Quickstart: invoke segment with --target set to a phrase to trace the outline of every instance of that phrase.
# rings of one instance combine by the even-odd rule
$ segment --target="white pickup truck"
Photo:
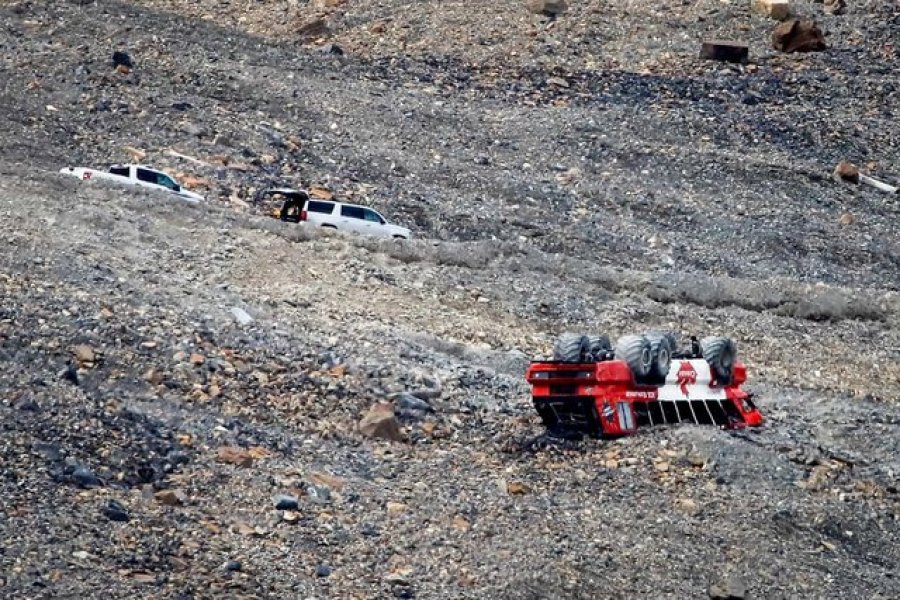
[[[126,185],[133,185],[166,191],[172,193],[189,202],[198,202],[204,200],[203,196],[190,191],[186,190],[169,175],[163,172],[148,166],[132,164],[115,164],[105,170],[82,167],[68,167],[61,169],[60,173],[78,177],[84,181],[98,180],[109,181]]]

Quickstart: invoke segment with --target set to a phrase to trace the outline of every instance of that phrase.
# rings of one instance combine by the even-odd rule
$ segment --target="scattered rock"
[[[164,505],[171,506],[178,506],[183,505],[186,501],[186,496],[183,491],[177,490],[160,490],[153,495],[156,501]]]
[[[733,574],[719,582],[713,584],[709,587],[708,592],[709,597],[714,600],[744,600],[746,596],[746,586],[741,578]]]
[[[855,218],[851,213],[845,212],[840,215],[839,219],[839,223],[844,226],[848,226],[854,224]]]
[[[309,485],[306,489],[308,499],[315,504],[324,505],[329,503],[331,499],[331,494],[328,488],[321,486]]]
[[[313,186],[309,191],[310,197],[318,199],[327,200],[331,200],[335,197],[332,192],[326,188],[321,186]]]
[[[823,9],[825,13],[832,15],[840,15],[845,13],[847,7],[846,0],[824,0],[823,5]]]
[[[151,369],[143,374],[144,380],[153,385],[159,385],[163,382],[164,378],[162,373],[157,369]]]
[[[276,510],[295,511],[299,509],[299,502],[296,497],[288,495],[280,495],[275,498],[274,504]]]
[[[15,407],[17,410],[31,412],[38,412],[40,408],[36,401],[32,397],[27,397],[16,401]]]
[[[73,354],[80,366],[91,366],[95,361],[96,356],[92,346],[85,344],[79,344],[74,347]]]
[[[68,364],[58,372],[58,377],[63,380],[73,384],[73,385],[78,386],[80,382],[78,376],[77,371],[72,364]]]
[[[688,515],[695,516],[700,513],[700,509],[698,505],[694,500],[687,498],[683,498],[676,500],[675,505],[676,509]]]
[[[233,446],[225,446],[219,448],[217,455],[217,461],[224,463],[233,464],[241,467],[248,468],[253,465],[253,457],[248,451],[242,448]]]
[[[789,17],[792,12],[790,4],[788,0],[752,0],[751,5],[752,10],[757,13],[780,21]]]
[[[62,460],[64,456],[63,450],[56,444],[41,442],[35,442],[32,447],[32,451],[46,460],[52,462]]]
[[[567,80],[559,77],[551,77],[546,80],[547,85],[559,87],[564,88],[569,88],[570,86]]]
[[[332,572],[332,568],[325,564],[319,564],[316,569],[316,576],[324,578],[330,576]]]
[[[344,481],[340,478],[325,472],[314,471],[309,474],[309,479],[313,484],[326,486],[339,492],[344,486]]]
[[[540,14],[551,18],[555,18],[566,11],[568,7],[567,0],[529,0],[527,6],[529,11],[536,14]]]
[[[131,56],[127,52],[123,51],[115,51],[112,56],[113,67],[117,68],[121,66],[132,70],[135,66]]]
[[[339,56],[344,55],[344,51],[342,47],[335,43],[329,43],[319,48],[320,53]]]
[[[433,407],[427,402],[407,392],[403,392],[395,397],[395,401],[399,410],[404,413],[430,413],[434,412]]]
[[[239,325],[244,326],[248,325],[253,322],[254,319],[244,310],[238,307],[232,307],[230,311],[232,315],[238,323]]]
[[[707,462],[707,457],[699,453],[695,452],[689,452],[685,457],[686,462],[691,466],[697,468],[704,468]]]
[[[127,146],[123,149],[128,153],[130,158],[132,162],[143,162],[147,155],[145,151],[131,146]]]
[[[747,44],[742,42],[717,40],[703,42],[701,46],[700,55],[700,59],[712,60],[735,63],[746,63],[749,56],[749,48]]]
[[[520,495],[525,494],[528,490],[527,486],[521,482],[509,482],[506,486],[506,491],[511,495]]]
[[[467,519],[460,515],[456,515],[453,520],[453,527],[460,531],[466,532],[470,530],[471,525]]]
[[[81,466],[75,469],[72,475],[74,482],[79,486],[83,488],[89,488],[102,486],[102,482],[89,468]]]
[[[389,501],[386,505],[386,510],[389,515],[398,515],[404,513],[408,507],[405,504],[393,501]]]
[[[833,171],[833,178],[837,181],[846,181],[858,184],[860,180],[860,173],[858,167],[851,163],[846,161],[840,161]]]
[[[242,562],[235,560],[229,560],[222,564],[222,570],[226,572],[237,572],[242,570]]]
[[[325,20],[320,18],[316,18],[305,22],[298,27],[297,33],[300,37],[309,38],[315,38],[324,36],[329,33],[329,29]]]
[[[104,516],[110,520],[118,522],[126,522],[130,520],[130,516],[126,508],[122,504],[115,500],[109,500],[107,504],[101,511]]]
[[[399,426],[394,413],[394,406],[390,403],[378,403],[373,405],[359,423],[359,431],[364,435],[371,438],[382,439],[400,442],[403,438]]]
[[[824,34],[814,21],[791,19],[778,24],[772,34],[772,44],[775,49],[787,53],[822,51],[827,49]]]

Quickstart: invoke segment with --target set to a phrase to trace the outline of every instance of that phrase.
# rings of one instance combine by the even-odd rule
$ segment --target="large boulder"
[[[786,53],[820,51],[827,49],[824,34],[815,22],[807,20],[791,19],[778,24],[772,34],[772,44],[775,49]]]
[[[568,7],[566,0],[528,0],[528,9],[532,12],[538,14],[542,14],[549,17],[555,17],[566,11]]]
[[[402,441],[403,437],[398,423],[395,416],[394,407],[392,403],[381,402],[373,405],[359,422],[359,431],[364,435],[368,437],[393,441]]]

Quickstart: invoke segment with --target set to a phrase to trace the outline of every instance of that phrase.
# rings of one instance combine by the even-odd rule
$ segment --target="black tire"
[[[587,336],[588,342],[588,346],[591,359],[596,362],[604,358],[606,354],[612,350],[611,342],[607,335],[603,334],[604,335],[597,335]]]
[[[650,371],[652,363],[652,357],[650,343],[644,336],[629,335],[621,337],[617,341],[615,351],[615,358],[626,362],[631,370],[634,377],[640,379],[646,378]]]
[[[718,337],[705,337],[700,342],[702,355],[709,365],[713,376],[719,385],[728,385],[732,382],[733,368],[737,352],[736,345],[730,338]]]
[[[571,333],[564,333],[557,338],[553,350],[553,354],[554,360],[573,363],[586,362],[590,350],[587,336]]]
[[[649,375],[652,379],[664,381],[669,372],[671,365],[671,359],[676,347],[673,334],[661,332],[651,332],[644,336],[650,344],[651,355],[652,359]]]

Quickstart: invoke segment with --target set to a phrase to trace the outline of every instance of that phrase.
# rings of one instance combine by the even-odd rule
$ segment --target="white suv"
[[[360,234],[385,237],[408,239],[412,236],[410,230],[404,227],[388,223],[382,215],[373,209],[364,206],[324,200],[309,199],[300,214],[299,220],[317,226],[355,232]]]

